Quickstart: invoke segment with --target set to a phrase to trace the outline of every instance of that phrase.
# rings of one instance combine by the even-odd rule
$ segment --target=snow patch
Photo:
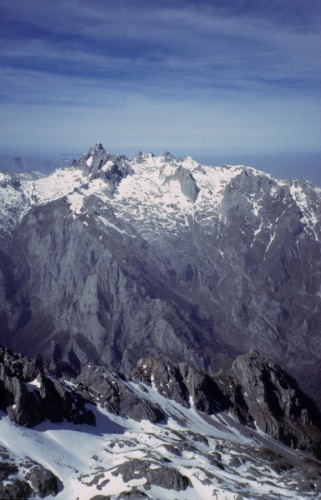
[[[93,160],[93,156],[91,155],[86,161],[87,166],[90,167],[91,167]]]
[[[68,201],[70,204],[70,209],[73,215],[80,215],[82,210],[84,201],[84,197],[81,193],[77,192],[73,192],[72,194],[68,195]]]

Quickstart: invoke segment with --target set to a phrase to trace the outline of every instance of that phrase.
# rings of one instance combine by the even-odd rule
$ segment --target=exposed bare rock
[[[190,171],[184,168],[181,164],[175,171],[172,175],[166,175],[164,179],[164,184],[168,183],[172,181],[178,181],[180,190],[188,200],[194,203],[196,200],[200,191],[200,189],[197,184],[193,176]]]
[[[161,394],[187,407],[192,404],[198,410],[203,411],[209,414],[228,408],[230,404],[228,400],[224,395],[213,378],[205,374],[200,372],[191,366],[185,363],[181,363],[177,365],[157,359],[144,358],[138,362],[137,366],[133,373],[134,378],[153,386]]]
[[[74,161],[73,166],[80,168],[88,175],[89,179],[100,178],[110,185],[112,193],[121,180],[133,172],[127,160],[124,156],[117,156],[107,153],[101,143],[97,143],[89,152],[78,161]]]
[[[90,410],[86,408],[86,401],[79,395],[74,394],[60,382],[51,379],[45,375],[39,365],[39,361],[34,361],[19,354],[16,354],[7,349],[0,347],[0,408],[7,413],[11,420],[20,425],[34,426],[47,419],[54,422],[59,422],[66,421],[80,424],[85,423],[92,425],[96,422],[93,414]]]
[[[159,359],[144,358],[139,361],[136,368],[133,372],[133,378],[149,384],[149,385],[153,384],[157,391],[164,396],[174,400],[186,407],[189,407],[189,392],[184,379],[180,371],[179,367]]]
[[[52,472],[33,460],[29,459],[25,460],[20,460],[11,455],[10,451],[0,446],[0,454],[1,458],[0,465],[0,498],[4,500],[10,500],[35,498],[44,498],[50,496],[56,496],[59,490],[62,486],[57,477]]]
[[[111,412],[126,418],[131,418],[137,421],[148,420],[153,423],[159,422],[165,418],[163,411],[157,406],[147,401],[143,398],[140,398],[123,382],[127,380],[118,374],[113,373],[106,368],[88,364],[81,373],[77,380],[78,384],[77,389],[85,398],[103,405]]]
[[[248,409],[249,422],[254,422],[261,429],[268,434],[295,448],[306,449],[314,452],[317,456],[321,457],[321,415],[315,403],[306,396],[299,387],[296,381],[286,373],[283,369],[267,360],[253,349],[250,353],[239,357],[235,360],[229,373],[233,380],[236,388],[241,389],[243,397]]]
[[[40,498],[44,498],[50,495],[56,496],[58,492],[58,483],[57,478],[52,472],[40,465],[36,464],[37,465],[32,466],[26,474],[25,477],[27,481],[30,481],[32,487],[36,493]]]
[[[134,479],[146,478],[146,482],[143,487],[148,490],[153,485],[167,489],[177,491],[186,490],[191,484],[189,479],[173,468],[168,467],[144,460],[137,459],[133,459],[120,465],[112,472],[114,476],[121,475],[126,483]]]
[[[269,362],[255,350],[247,354],[236,358],[231,369],[226,372],[222,370],[212,377],[201,373],[194,368],[183,363],[176,366],[157,359],[141,359],[133,373],[134,378],[153,386],[159,393],[187,407],[191,406],[208,414],[212,414],[226,410],[233,412],[240,422],[253,428],[258,427],[266,433],[291,447],[306,450],[319,457],[321,456],[321,416],[316,404],[304,394],[293,378],[277,365]]]

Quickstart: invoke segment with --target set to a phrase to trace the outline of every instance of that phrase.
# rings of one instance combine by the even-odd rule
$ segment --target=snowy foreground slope
[[[148,387],[133,384],[132,389],[159,404],[166,412],[166,420],[156,425],[147,421],[137,422],[119,417],[99,407],[92,407],[97,421],[96,427],[82,425],[44,423],[33,429],[18,426],[3,416],[0,421],[0,445],[6,448],[15,462],[20,464],[19,475],[23,478],[23,462],[30,458],[53,472],[60,480],[57,499],[74,500],[88,500],[98,495],[106,495],[98,498],[125,498],[120,493],[136,492],[137,498],[194,500],[251,498],[263,499],[290,499],[317,498],[321,490],[320,463],[280,445],[264,434],[244,428],[226,414],[207,416],[193,409],[187,409],[172,401],[167,400]],[[54,498],[51,494],[45,498]]]
[[[185,364],[178,367],[156,360],[142,360],[133,373],[126,375],[89,363],[78,376],[70,376],[70,366],[57,364],[44,368],[40,356],[34,361],[6,349],[0,348],[0,407],[5,413],[0,413],[0,498],[7,500],[19,498],[51,498],[79,500],[112,498],[193,500],[250,498],[257,499],[317,498],[321,493],[321,463],[312,456],[321,446],[321,416],[316,412],[316,419],[309,401],[284,372],[254,352],[236,359],[230,372],[220,371],[215,380],[201,374]],[[242,379],[251,376],[246,385],[237,384],[231,375],[241,369]],[[291,449],[273,439],[271,435],[277,436],[293,448]],[[65,370],[65,376],[58,379],[53,374]],[[254,375],[247,374],[247,366]],[[294,447],[305,449],[305,454]]]

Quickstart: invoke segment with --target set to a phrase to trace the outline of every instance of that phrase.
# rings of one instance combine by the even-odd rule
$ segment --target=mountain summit
[[[28,355],[42,354],[48,361],[67,360],[77,371],[89,361],[126,371],[133,369],[140,358],[158,356],[170,362],[186,362],[209,374],[229,368],[235,357],[254,348],[289,371],[309,394],[321,403],[320,383],[321,249],[321,191],[304,180],[283,181],[246,166],[203,166],[189,157],[181,161],[166,152],[161,156],[141,152],[132,159],[107,153],[99,142],[70,167],[59,169],[49,176],[37,179],[22,175],[0,174],[0,218],[2,223],[0,261],[0,320],[2,344]]]

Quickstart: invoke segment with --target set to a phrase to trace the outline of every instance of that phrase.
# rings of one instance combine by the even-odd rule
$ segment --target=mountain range
[[[20,174],[24,172],[39,172],[45,175],[49,175],[54,170],[63,166],[67,166],[71,163],[68,159],[49,159],[33,158],[32,155],[27,157],[25,156],[18,156],[0,155],[0,172],[14,174]]]
[[[0,341],[7,348],[31,357],[39,355],[51,378],[66,380],[67,374],[86,404],[98,404],[91,394],[96,381],[88,371],[88,364],[115,373],[132,393],[153,390],[153,399],[161,395],[179,404],[183,420],[197,426],[188,412],[197,410],[209,415],[232,414],[235,421],[296,447],[318,455],[320,439],[319,410],[309,398],[321,406],[320,374],[321,260],[321,190],[303,179],[284,181],[243,165],[203,166],[189,157],[179,161],[166,151],[161,157],[139,152],[134,158],[112,155],[98,143],[81,158],[47,176],[25,173],[0,175]],[[1,408],[15,421],[20,418],[11,410],[16,395],[12,395]],[[25,424],[39,425],[48,415],[41,405],[36,420]],[[118,409],[118,418],[126,418],[130,406],[126,395],[123,413]],[[137,413],[145,411],[147,420],[155,417],[140,405]],[[224,431],[233,434],[234,420],[228,423]],[[107,411],[115,409],[110,402],[115,397],[109,393]],[[169,417],[164,415],[153,421],[153,425]],[[173,392],[165,389],[172,384],[176,388]],[[99,383],[97,394],[105,393]],[[33,382],[20,376],[21,383]],[[177,484],[190,484],[176,478]],[[3,382],[7,391],[11,383]]]

